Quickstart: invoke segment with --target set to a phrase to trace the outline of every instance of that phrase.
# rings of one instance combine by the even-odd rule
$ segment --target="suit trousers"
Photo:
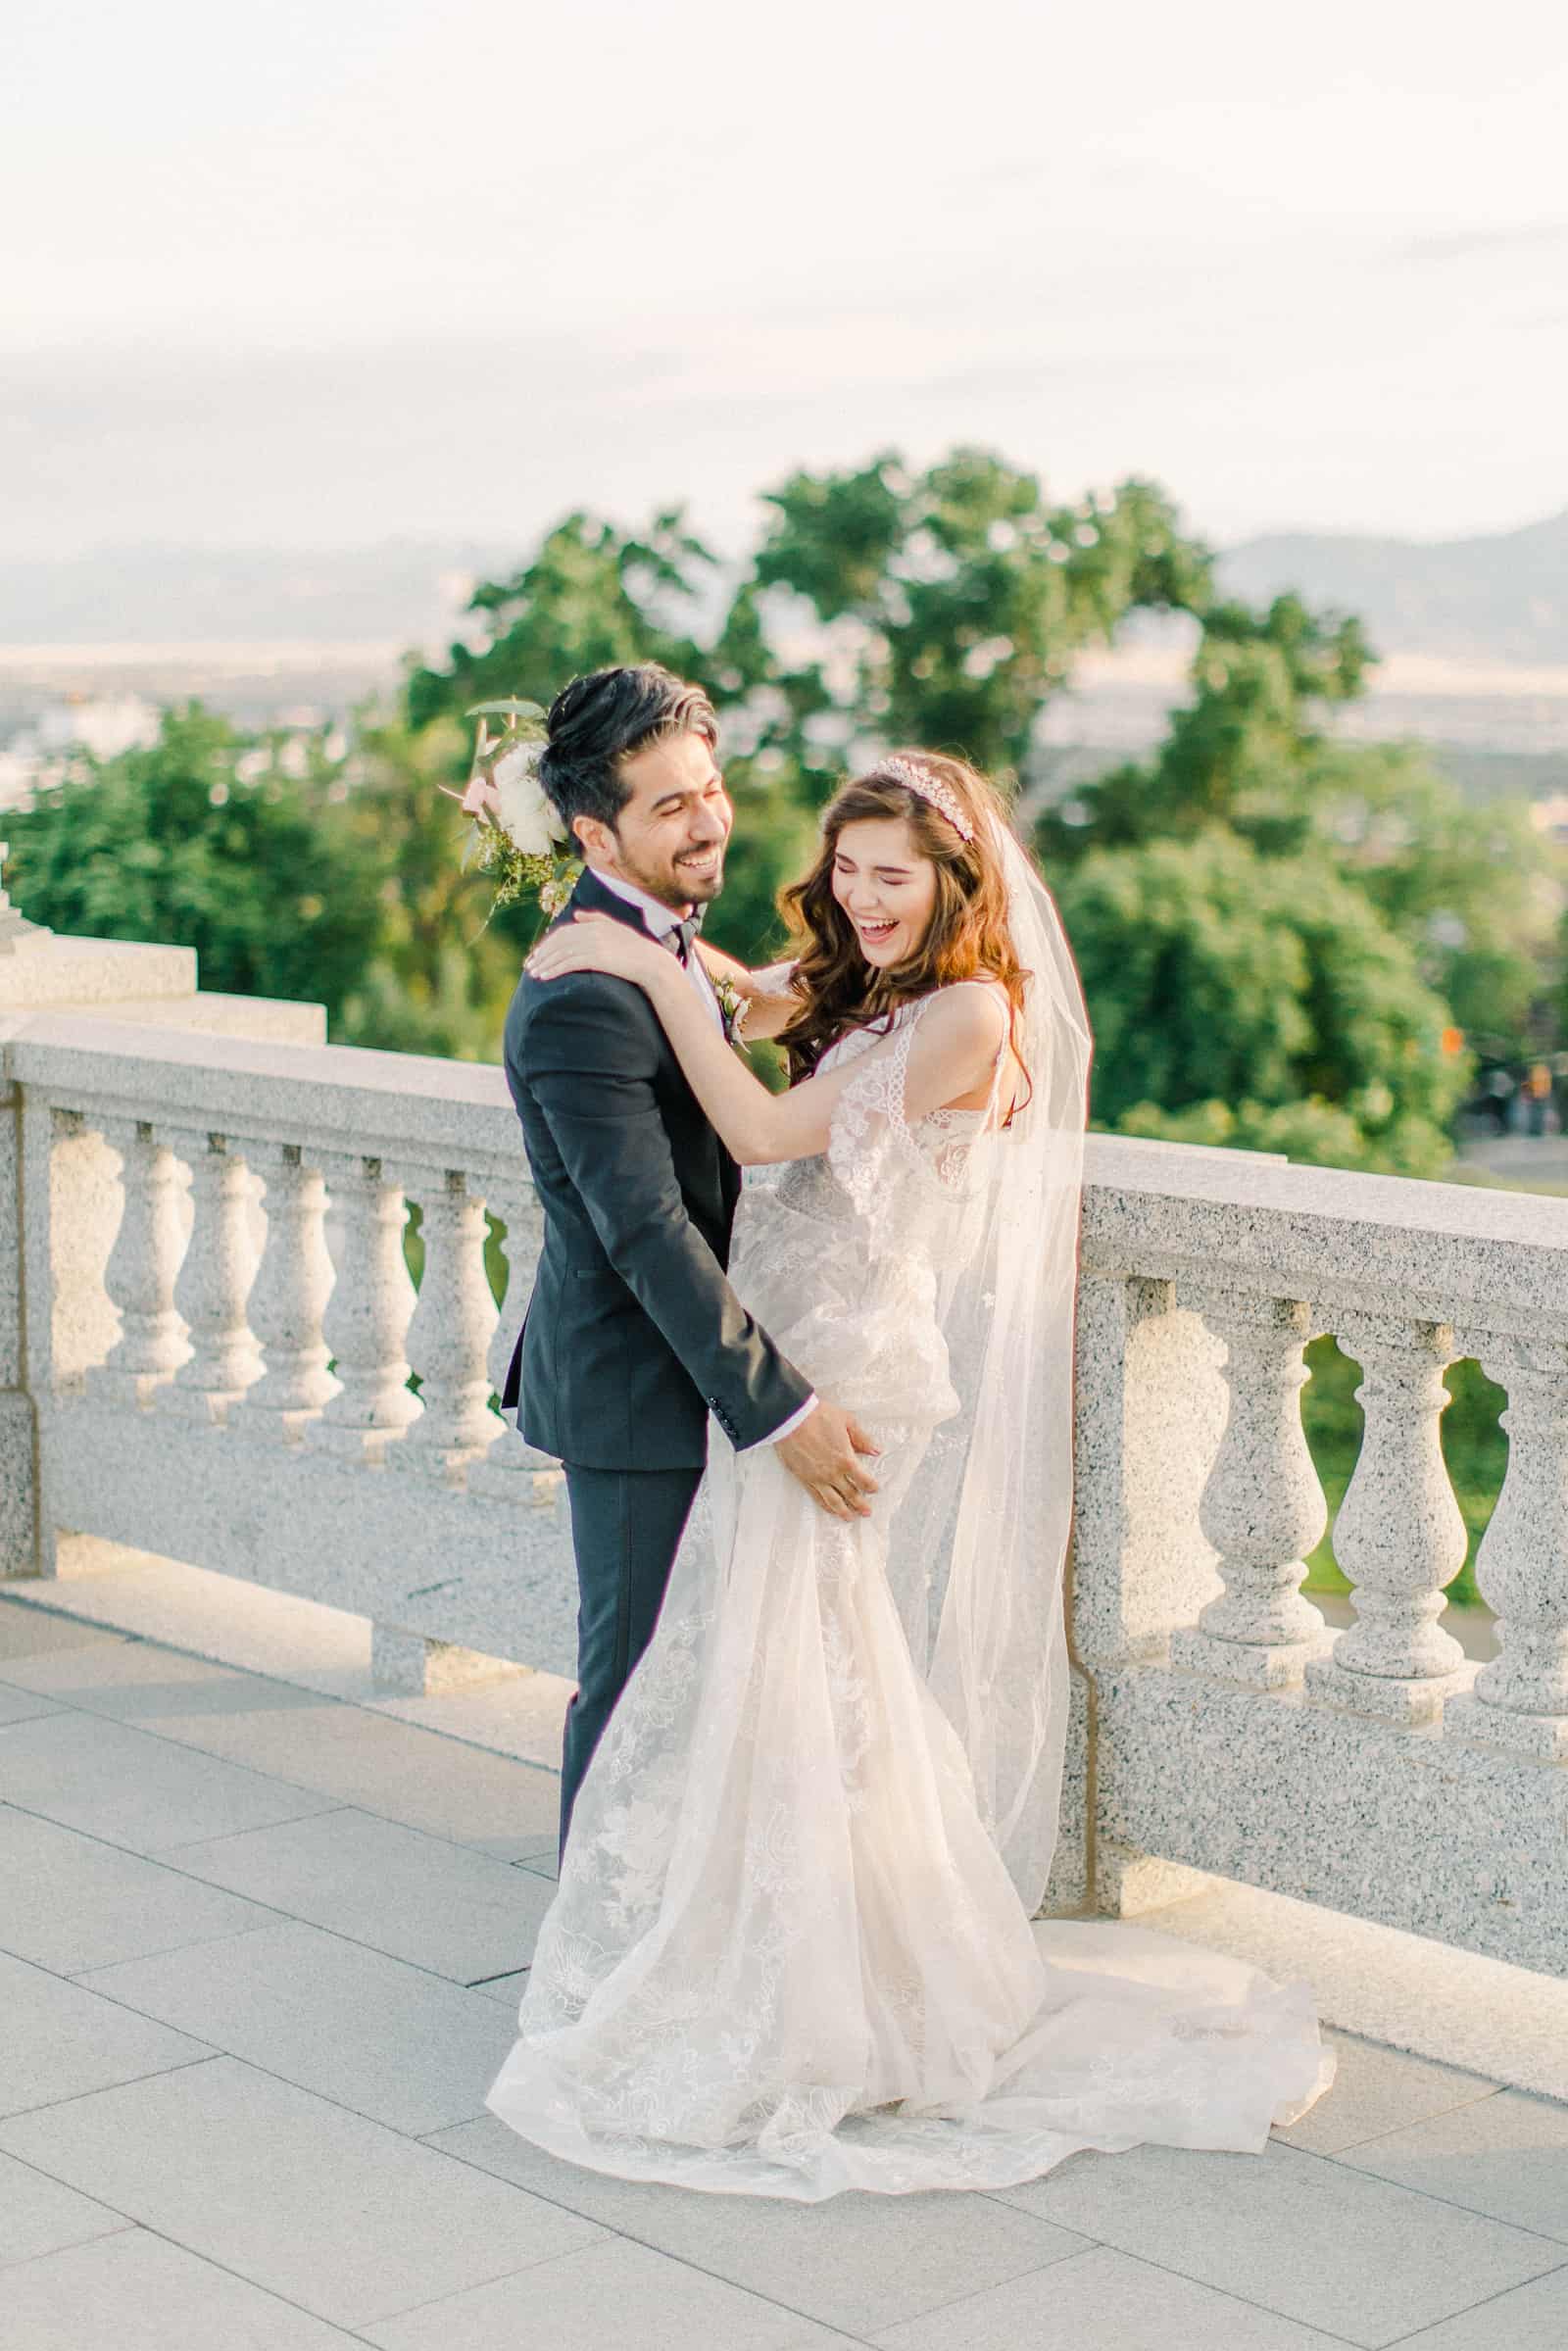
[[[698,1467],[627,1472],[564,1464],[570,1508],[579,1593],[578,1632],[578,1688],[566,1712],[563,1757],[560,1848],[564,1852],[576,1792],[599,1739],[629,1676],[652,1637],[682,1533],[704,1471]]]

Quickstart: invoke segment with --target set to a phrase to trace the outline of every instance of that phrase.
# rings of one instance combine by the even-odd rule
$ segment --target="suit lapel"
[[[558,921],[566,922],[578,911],[604,912],[652,938],[640,907],[605,886],[591,868],[585,868]]]
[[[590,867],[584,869],[559,921],[568,921],[576,911],[604,912],[652,938],[641,908],[603,885]],[[670,1065],[691,1100],[693,1110],[706,1128],[716,1155],[718,1178],[727,1208],[732,1210],[741,1189],[739,1169],[692,1094],[677,1057],[664,1038],[662,1048]]]

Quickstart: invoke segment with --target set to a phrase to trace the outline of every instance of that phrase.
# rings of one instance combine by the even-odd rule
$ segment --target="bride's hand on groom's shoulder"
[[[579,911],[570,922],[558,925],[536,944],[526,959],[525,968],[531,978],[548,981],[575,971],[597,971],[623,978],[651,991],[680,967],[677,959],[646,934],[604,914]]]

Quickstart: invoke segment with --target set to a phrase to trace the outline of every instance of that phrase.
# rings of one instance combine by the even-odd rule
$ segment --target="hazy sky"
[[[892,443],[920,459],[958,439],[994,445],[1068,493],[1135,471],[1158,476],[1212,537],[1295,524],[1445,534],[1511,526],[1568,503],[1568,19],[1541,2],[1161,0],[1065,8],[1050,0],[791,0],[767,11],[741,0],[276,0],[246,12],[201,0],[9,0],[0,119],[1,553],[31,554],[144,541],[325,546],[420,533],[523,541],[569,503],[634,517],[677,498],[730,544],[751,530],[754,493],[797,464],[850,463]]]

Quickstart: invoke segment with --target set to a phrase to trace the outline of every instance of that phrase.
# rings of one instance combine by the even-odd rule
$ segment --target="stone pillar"
[[[542,1215],[531,1186],[520,1180],[491,1183],[487,1204],[504,1224],[503,1249],[509,1270],[506,1292],[491,1341],[487,1369],[492,1390],[498,1396],[502,1391],[537,1260],[542,1232]],[[502,1412],[502,1431],[485,1454],[471,1462],[467,1471],[468,1490],[501,1499],[550,1507],[564,1483],[559,1463],[523,1440],[511,1412]]]
[[[1299,1687],[1306,1662],[1326,1645],[1325,1619],[1300,1592],[1307,1555],[1322,1536],[1327,1517],[1326,1503],[1301,1425],[1299,1396],[1308,1375],[1301,1357],[1314,1329],[1308,1305],[1298,1300],[1272,1298],[1219,1283],[1183,1284],[1183,1295],[1225,1347],[1229,1408],[1224,1434],[1200,1508],[1200,1525],[1217,1551],[1224,1589],[1172,1642],[1172,1662],[1259,1690]]]
[[[1468,1541],[1442,1453],[1439,1419],[1448,1400],[1442,1374],[1458,1352],[1449,1325],[1400,1316],[1361,1314],[1344,1318],[1335,1335],[1364,1370],[1356,1395],[1366,1414],[1362,1446],[1334,1529],[1336,1558],[1352,1583],[1356,1620],[1307,1677],[1313,1696],[1411,1726],[1440,1720],[1445,1699],[1464,1688],[1468,1675],[1462,1646],[1439,1626],[1445,1589],[1463,1564]]]
[[[154,1392],[155,1408],[222,1424],[230,1409],[262,1374],[262,1356],[245,1311],[258,1265],[250,1214],[255,1184],[244,1156],[220,1134],[172,1130],[172,1141],[192,1168],[194,1222],[174,1294],[189,1332],[191,1352],[167,1383]]]
[[[501,1429],[489,1407],[490,1378],[486,1356],[498,1317],[485,1264],[486,1222],[483,1198],[461,1171],[445,1171],[423,1182],[411,1170],[410,1188],[416,1188],[422,1211],[424,1266],[407,1344],[420,1383],[421,1415],[395,1453],[392,1464],[397,1470],[447,1479],[484,1453]]]
[[[273,1142],[255,1148],[266,1181],[267,1245],[250,1301],[250,1321],[263,1348],[264,1374],[230,1414],[231,1425],[270,1443],[295,1444],[340,1386],[327,1368],[329,1352],[322,1331],[323,1311],[334,1278],[324,1237],[325,1187],[320,1170],[305,1161],[299,1145]]]
[[[1058,1840],[1044,1908],[1055,1915],[1085,1909],[1125,1913],[1169,1896],[1168,1864],[1118,1850],[1108,1871],[1101,1871],[1095,1686],[1121,1667],[1168,1660],[1174,1629],[1189,1623],[1216,1588],[1212,1547],[1199,1524],[1199,1501],[1224,1427],[1225,1403],[1217,1345],[1197,1316],[1178,1301],[1174,1283],[1091,1264],[1080,1281],[1077,1311],[1074,1449],[1074,1519],[1066,1581],[1068,1639],[1073,1671]]]
[[[35,1417],[23,1351],[24,1249],[23,1215],[23,1146],[19,1088],[0,1082],[0,1580],[39,1573]]]
[[[401,1187],[385,1172],[380,1159],[353,1154],[323,1154],[323,1166],[340,1225],[340,1260],[323,1316],[323,1334],[334,1358],[339,1388],[305,1429],[306,1444],[378,1465],[421,1412],[420,1401],[408,1388],[410,1366],[403,1351],[416,1296],[404,1253],[405,1200]]]
[[[192,1349],[173,1295],[188,1236],[187,1174],[168,1144],[146,1120],[105,1118],[100,1131],[121,1156],[123,1208],[105,1275],[106,1287],[121,1318],[121,1332],[104,1364],[88,1370],[89,1386],[142,1407],[189,1359]]]
[[[1476,1556],[1477,1585],[1498,1617],[1499,1655],[1480,1669],[1471,1693],[1450,1698],[1445,1709],[1445,1733],[1507,1747],[1548,1761],[1568,1761],[1568,1345],[1486,1335],[1475,1347],[1487,1376],[1507,1390],[1508,1403],[1501,1422],[1510,1440],[1505,1482]]]

